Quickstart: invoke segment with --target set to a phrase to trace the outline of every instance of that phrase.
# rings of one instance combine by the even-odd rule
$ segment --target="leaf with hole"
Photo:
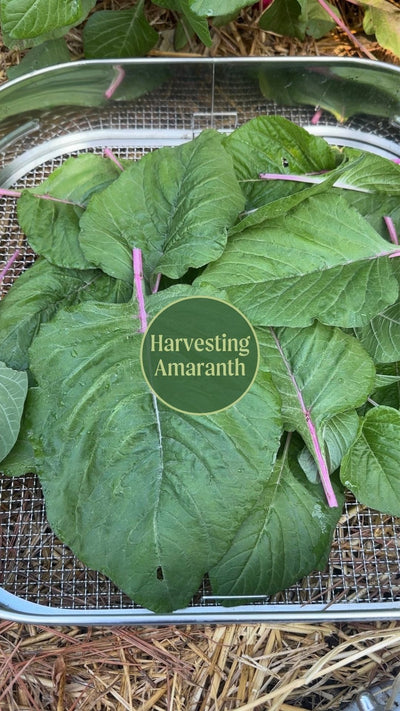
[[[39,387],[32,441],[36,457],[36,466],[45,492],[47,514],[54,531],[88,565],[104,572],[139,603],[158,611],[172,610],[187,604],[197,589],[203,576],[225,552],[241,522],[259,497],[265,481],[271,474],[281,434],[279,398],[269,376],[261,370],[252,388],[242,400],[226,411],[201,417],[180,414],[158,402],[149,390],[141,371],[139,353],[141,343],[136,305],[102,305],[91,302],[59,314],[41,329],[30,350],[31,366]],[[188,292],[189,286],[165,291],[147,299],[146,309],[150,318],[164,306]]]

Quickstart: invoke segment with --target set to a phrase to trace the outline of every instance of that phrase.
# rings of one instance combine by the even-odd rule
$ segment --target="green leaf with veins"
[[[340,329],[324,326],[316,321],[311,327],[301,329],[279,328],[260,329],[256,331],[266,368],[271,372],[273,380],[281,396],[283,425],[285,429],[296,430],[300,433],[320,471],[323,457],[329,471],[327,456],[331,455],[337,467],[338,451],[351,444],[350,438],[355,436],[354,425],[349,418],[348,411],[363,404],[374,387],[375,379],[374,363],[355,338],[344,333]],[[318,439],[319,453],[316,448],[312,429]],[[331,418],[338,418],[333,427]],[[326,450],[325,436],[329,444]]]
[[[39,44],[47,40],[62,37],[70,28],[79,24],[84,20],[96,3],[96,0],[54,0],[0,0],[0,12],[2,24],[3,43],[9,47],[17,47],[24,48]]]
[[[233,169],[232,160],[221,144],[222,138],[216,131],[208,130],[192,141],[174,148],[166,147],[145,156],[122,173],[117,181],[99,195],[92,198],[80,222],[81,226],[80,243],[86,258],[114,277],[130,281],[132,269],[132,247],[142,248],[145,273],[147,281],[158,272],[175,279],[182,277],[190,267],[200,267],[219,257],[225,248],[228,228],[235,222],[243,207],[244,200]]]
[[[76,158],[69,158],[42,183],[34,188],[24,190],[18,201],[17,212],[19,223],[31,246],[36,252],[57,266],[75,269],[86,269],[94,266],[85,257],[79,243],[79,220],[90,197],[97,192],[102,191],[120,175],[121,170],[112,160],[93,154],[84,154]],[[45,196],[50,196],[56,200],[49,199]]]
[[[308,186],[300,183],[289,182],[258,181],[259,173],[272,173],[293,174],[331,170],[337,166],[337,152],[323,139],[312,135],[302,128],[280,116],[259,116],[240,127],[224,139],[224,146],[232,157],[236,173],[246,197],[246,209],[255,208],[294,192],[303,190]]]
[[[396,251],[372,229],[366,221],[339,196],[330,194],[310,197],[285,215],[234,234],[221,257],[207,267],[194,285],[224,289],[230,301],[246,315],[254,325],[307,326],[316,318],[324,323],[349,328],[366,324],[368,320],[395,302],[398,292],[398,285],[387,255]]]
[[[321,430],[321,437],[324,443],[328,468],[330,473],[333,473],[340,465],[342,459],[357,436],[359,424],[359,418],[355,410],[350,410],[334,416],[326,420],[323,424]],[[318,481],[318,469],[315,460],[308,448],[305,447],[300,454],[298,460],[301,467],[306,475],[312,483]]]
[[[269,375],[260,370],[254,385],[242,400],[224,412],[202,417],[183,415],[158,402],[149,390],[141,371],[139,354],[142,337],[136,330],[139,324],[134,305],[102,305],[91,302],[59,314],[41,329],[30,350],[31,366],[39,386],[36,418],[31,424],[36,465],[45,493],[48,518],[57,535],[89,566],[102,571],[136,601],[156,611],[167,611],[186,605],[197,589],[203,576],[224,554],[242,521],[258,499],[266,480],[271,474],[281,434],[279,397]],[[171,288],[146,300],[146,310],[150,318],[181,295],[193,293],[190,287]]]
[[[144,0],[139,0],[133,8],[124,10],[101,10],[91,15],[84,27],[83,34],[84,56],[89,59],[116,58],[126,58],[146,55],[158,41],[158,34],[147,21],[144,12]]]
[[[306,478],[297,461],[302,445],[301,439],[294,435],[288,435],[291,443],[286,445],[282,455],[276,462],[272,476],[265,483],[262,493],[243,522],[227,552],[210,571],[210,579],[214,595],[224,596],[271,595],[292,585],[312,570],[322,570],[327,562],[335,527],[342,512],[343,496],[340,485],[335,481],[335,489],[339,504],[338,508],[329,508],[322,497],[319,485],[310,483]],[[226,599],[223,604],[237,604],[237,600]]]
[[[359,502],[377,510],[396,516],[400,516],[400,412],[390,407],[380,406],[371,409],[362,421],[357,439],[343,459],[341,469],[341,479],[344,485],[352,491],[357,498]]]
[[[28,369],[28,349],[41,324],[51,320],[57,311],[87,300],[95,300],[111,302],[125,302],[131,298],[132,286],[112,278],[98,270],[68,270],[54,266],[43,259],[39,259],[25,272],[17,280],[4,299],[0,300],[0,358],[10,367],[21,370]]]

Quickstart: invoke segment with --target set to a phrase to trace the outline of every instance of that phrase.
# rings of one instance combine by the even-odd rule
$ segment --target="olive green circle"
[[[237,309],[222,299],[202,296],[191,296],[174,301],[159,312],[150,323],[142,341],[140,358],[143,374],[150,388],[159,399],[171,408],[182,413],[200,415],[211,414],[229,408],[244,396],[254,382],[259,364],[259,347],[254,329],[245,316]]]

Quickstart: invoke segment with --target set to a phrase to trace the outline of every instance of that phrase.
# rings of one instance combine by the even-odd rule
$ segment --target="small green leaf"
[[[94,300],[116,302],[128,301],[131,295],[132,289],[126,282],[119,282],[97,270],[68,270],[54,266],[43,259],[39,259],[25,272],[18,278],[12,288],[0,302],[0,359],[10,367],[20,370],[28,369],[28,349],[41,324],[50,320],[60,308],[66,308],[86,300]]]
[[[17,439],[25,400],[28,388],[28,378],[26,372],[21,372],[8,368],[4,363],[0,361],[0,462],[6,457],[13,447]]]
[[[344,485],[352,491],[359,502],[379,511],[395,516],[400,516],[400,412],[390,407],[379,406],[370,410],[363,420],[358,437],[343,459],[341,469],[341,479]]]
[[[7,69],[7,76],[10,80],[31,72],[53,65],[64,63],[70,61],[70,55],[68,47],[64,39],[60,38],[58,39],[50,40],[37,47],[35,47],[26,54],[18,65],[12,66]]]
[[[132,9],[122,10],[100,10],[93,14],[86,23],[83,33],[84,53],[86,58],[90,59],[105,58],[126,58],[146,55],[149,50],[157,43],[158,35],[148,22],[144,13],[144,0],[139,0]]]
[[[335,489],[339,504],[338,508],[329,508],[322,498],[319,485],[309,483],[296,460],[302,446],[301,439],[292,435],[292,442],[276,462],[272,476],[265,484],[264,489],[239,529],[229,549],[218,563],[209,571],[213,594],[233,596],[271,595],[288,587],[312,571],[323,569],[327,562],[334,530],[342,511],[343,497],[340,486],[335,481]],[[225,604],[238,604],[234,599],[224,601]]]
[[[189,4],[192,11],[198,15],[209,17],[221,15],[226,15],[238,12],[241,9],[250,5],[249,0],[189,0]]]
[[[261,17],[259,21],[259,26],[264,30],[288,36],[293,36],[303,40],[305,35],[304,26],[300,19],[301,9],[300,3],[296,0],[274,0]]]
[[[400,9],[392,3],[385,0],[362,0],[362,4],[366,9],[363,22],[364,30],[367,34],[375,34],[378,42],[384,48],[392,52],[400,58]]]
[[[76,158],[70,158],[50,175],[45,181],[35,188],[23,191],[22,195],[18,202],[17,209],[19,223],[31,246],[37,254],[45,257],[55,265],[75,269],[86,269],[93,266],[85,257],[79,243],[79,220],[91,195],[102,190],[120,175],[120,169],[110,160],[94,154],[84,154]],[[48,195],[61,201],[47,199]],[[73,204],[65,204],[64,199]],[[35,197],[38,195],[45,196],[42,198]]]
[[[301,14],[299,20],[304,30],[305,34],[317,39],[321,38],[325,35],[335,26],[335,22],[331,19],[326,11],[321,6],[318,0],[298,0],[301,7]],[[332,7],[333,11],[335,9],[333,5]]]

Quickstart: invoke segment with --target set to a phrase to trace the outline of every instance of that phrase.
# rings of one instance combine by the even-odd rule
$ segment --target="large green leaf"
[[[89,18],[85,25],[83,33],[84,53],[86,58],[92,59],[105,58],[118,58],[143,56],[157,43],[158,35],[148,22],[144,13],[144,0],[139,0],[132,9],[120,10],[108,10],[98,11]]]
[[[374,509],[396,516],[400,516],[400,412],[390,407],[378,406],[369,411],[363,420],[358,437],[342,462],[341,471],[341,479],[344,485],[352,491],[360,502]]]
[[[259,173],[271,173],[294,174],[330,170],[336,167],[337,154],[322,138],[313,136],[301,127],[280,116],[259,116],[243,125],[225,138],[224,145],[234,161],[235,170],[247,199],[247,209],[251,209],[306,188],[304,184],[291,182],[258,181]]]
[[[398,286],[387,255],[393,252],[392,247],[375,232],[364,219],[339,196],[333,194],[310,197],[281,218],[273,219],[233,235],[220,259],[209,265],[194,284],[224,289],[232,303],[244,312],[254,325],[267,325],[308,326],[315,317],[327,324],[351,327],[363,324],[396,300]]]
[[[54,264],[62,267],[84,269],[93,266],[84,256],[79,243],[79,219],[90,196],[98,191],[102,191],[120,175],[120,170],[113,161],[94,154],[83,154],[76,158],[69,158],[42,183],[32,189],[24,190],[18,202],[17,211],[19,223],[29,242],[35,252],[45,257]],[[60,201],[36,197],[39,196],[50,196]]]
[[[329,508],[321,497],[320,487],[306,480],[297,460],[302,444],[298,437],[292,437],[292,441],[277,461],[272,476],[265,484],[263,492],[239,529],[228,551],[210,572],[213,594],[230,596],[257,595],[270,595],[286,588],[314,570],[323,568],[326,564],[330,549],[334,529],[341,514],[343,497],[339,486],[335,486],[339,507],[335,509]]]
[[[0,361],[0,462],[5,458],[12,448],[17,440],[24,403],[28,388],[28,380],[26,372],[21,372],[8,368],[4,363]]]
[[[51,319],[58,310],[86,300],[94,300],[116,302],[128,301],[133,288],[125,282],[119,282],[97,270],[68,270],[53,266],[43,259],[39,259],[24,273],[20,276],[6,296],[0,303],[0,358],[10,367],[21,370],[28,369],[28,349],[41,324]]]
[[[122,173],[118,180],[99,195],[92,198],[81,220],[80,244],[87,259],[99,266],[107,273],[118,278],[131,280],[133,247],[142,248],[145,273],[148,280],[156,271],[175,279],[181,277],[189,267],[200,267],[220,256],[226,244],[227,230],[234,222],[243,207],[244,200],[234,173],[231,158],[221,145],[221,137],[216,131],[206,131],[193,141],[173,148],[163,148],[145,156]]]
[[[257,329],[258,338],[266,366],[270,371],[282,400],[282,413],[284,428],[291,430],[296,430],[300,433],[320,470],[318,446],[321,454],[324,458],[331,453],[336,461],[335,447],[343,445],[335,445],[329,432],[330,448],[327,452],[324,441],[324,428],[331,418],[363,404],[374,387],[375,379],[375,369],[372,361],[357,340],[336,328],[328,327],[316,322],[313,326],[301,329]],[[344,439],[348,441],[348,435],[344,435]],[[317,447],[314,434],[318,440]]]
[[[224,412],[202,417],[181,415],[158,402],[150,392],[141,372],[139,355],[141,336],[137,331],[136,308],[132,305],[104,305],[89,303],[60,314],[43,328],[30,349],[33,371],[40,388],[35,418],[31,425],[37,468],[45,492],[47,516],[54,530],[86,564],[104,572],[138,602],[154,610],[165,611],[187,604],[204,575],[223,555],[244,518],[261,494],[265,480],[270,476],[281,434],[279,398],[269,376],[261,370],[252,388],[241,401]],[[184,286],[153,295],[147,300],[146,309],[150,318],[166,305],[188,291]]]
[[[34,71],[53,65],[64,63],[70,61],[70,53],[65,39],[60,38],[58,39],[50,40],[28,51],[19,64],[12,66],[7,69],[7,77],[11,80],[28,73]]]
[[[82,22],[95,4],[96,0],[52,0],[0,0],[0,12],[2,24],[3,42],[8,46],[31,46],[47,40],[63,36],[69,28]]]

